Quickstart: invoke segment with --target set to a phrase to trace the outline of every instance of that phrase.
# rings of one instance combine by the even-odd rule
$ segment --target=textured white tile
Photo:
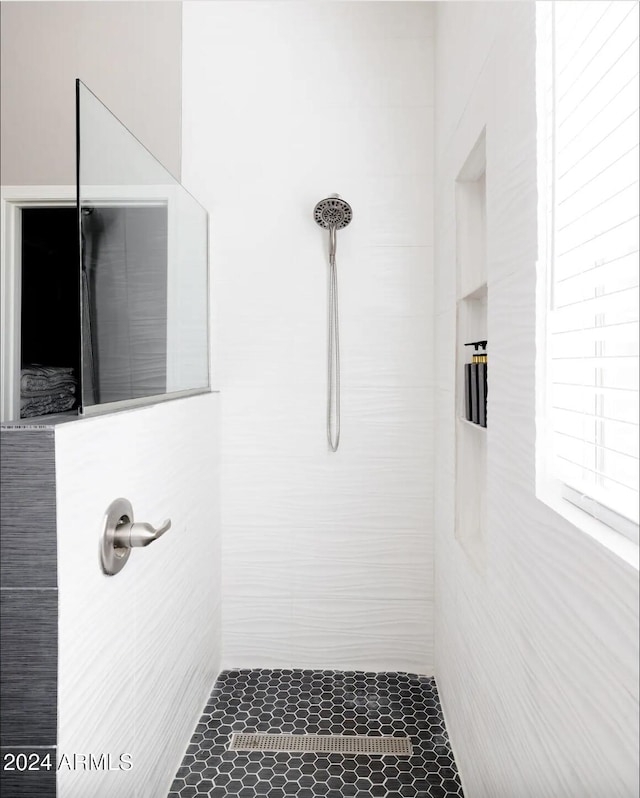
[[[530,420],[535,418],[536,381],[534,368],[522,369],[523,352],[532,353],[535,339],[535,269],[528,269],[491,282],[491,308],[488,333],[489,339],[495,342],[491,348],[491,390],[487,398],[487,418],[492,417],[492,441],[497,451],[509,448],[509,457],[491,457],[489,468],[500,470],[499,482],[506,486],[531,484],[535,473],[536,427]]]
[[[625,798],[638,794],[638,573],[540,502],[535,493],[535,301],[537,210],[535,178],[534,7],[528,4],[446,4],[438,8],[437,83],[438,127],[436,158],[438,165],[436,267],[437,340],[435,410],[435,528],[436,594],[435,633],[436,675],[447,724],[466,795],[475,798],[561,796],[568,798],[602,795]],[[456,310],[450,282],[455,248],[455,219],[450,190],[462,161],[485,124],[487,133],[487,194],[489,393],[487,455],[486,492],[488,509],[484,575],[475,571],[454,535],[456,498],[453,401],[455,376],[450,367],[451,342],[447,334]]]
[[[408,176],[376,176],[354,185],[349,197],[362,220],[359,226],[354,226],[354,241],[369,245],[392,246],[430,246],[433,241],[433,200],[430,177],[418,175]]]
[[[220,343],[221,349],[220,376],[222,388],[250,385],[257,391],[268,390],[281,390],[289,385],[315,385],[319,388],[323,385],[326,364],[325,337],[320,325],[292,316],[286,320],[279,318],[267,318],[243,319],[232,328],[224,329]]]
[[[218,322],[217,359],[222,396],[221,473],[223,531],[225,663],[237,665],[300,665],[307,655],[291,637],[290,603],[312,588],[314,596],[388,596],[390,601],[429,601],[432,588],[430,536],[432,514],[433,308],[431,248],[433,244],[433,10],[427,3],[185,4],[183,35],[183,180],[211,211],[211,257]],[[355,217],[338,241],[342,350],[342,443],[336,456],[328,452],[325,430],[327,234],[316,227],[312,214],[318,200],[336,191],[351,203]],[[416,624],[407,629],[412,661],[423,670],[431,660],[415,653],[430,648],[429,627]],[[385,653],[391,645],[382,634],[371,638],[366,660],[375,663],[376,640]],[[416,540],[412,559],[406,550],[409,540]],[[364,554],[357,558],[355,540],[362,542]]]
[[[433,251],[431,247],[365,247],[348,250],[349,257],[341,258],[339,274],[339,287],[341,305],[352,318],[390,316],[402,317],[417,316],[429,321],[433,297]]]
[[[230,456],[248,456],[262,452],[274,458],[304,454],[324,455],[326,451],[326,374],[322,385],[297,387],[279,386],[271,390],[259,391],[251,383],[226,389],[222,397],[224,424],[222,434],[223,445]],[[340,451],[358,458],[383,457],[429,458],[432,452],[432,431],[429,421],[432,405],[432,392],[430,388],[413,387],[410,391],[403,386],[394,387],[382,385],[358,386],[343,386],[341,405],[341,425],[343,434]]]
[[[371,671],[396,670],[429,674],[432,668],[432,653],[429,640],[432,613],[427,603],[419,600],[405,601],[345,600],[333,598],[320,601],[302,596],[294,602],[292,613],[292,641],[301,667],[347,669]]]
[[[434,325],[434,377],[437,387],[446,389],[455,384],[456,353],[456,310],[455,305],[451,303],[448,310],[436,315]]]
[[[329,158],[305,178],[294,171],[285,183],[281,177],[251,176],[241,181],[231,181],[210,170],[212,182],[200,194],[212,214],[212,250],[213,284],[215,288],[218,271],[228,268],[239,270],[241,276],[260,270],[274,275],[274,290],[283,278],[278,272],[281,267],[288,276],[297,271],[315,281],[326,274],[327,233],[318,228],[313,219],[313,208],[320,199],[332,193],[339,193],[353,207],[353,221],[338,237],[338,269],[342,269],[361,257],[366,247],[427,247],[433,244],[433,202],[429,176],[375,174],[363,177],[342,173]],[[213,186],[219,186],[215,197],[207,199]]]
[[[233,269],[238,271],[237,279],[262,271],[263,278],[274,277],[273,291],[286,274],[287,279],[301,279],[296,274],[325,275],[327,255],[327,234],[316,225],[313,218],[314,205],[323,197],[337,191],[346,197],[354,181],[338,175],[334,183],[327,170],[311,179],[300,177],[290,163],[282,172],[288,174],[287,181],[264,174],[261,168],[254,174],[245,176],[241,181],[218,174],[204,163],[203,168],[213,177],[201,194],[212,215],[212,238],[211,243],[214,286],[217,279],[226,280],[226,270]],[[350,236],[341,236],[340,243],[341,249]]]
[[[440,145],[438,154],[443,155],[450,143],[455,129],[469,125],[468,117],[462,126],[459,121],[466,106],[450,101],[454,97],[465,96],[465,102],[475,101],[478,95],[492,89],[492,80],[480,85],[478,78],[487,68],[488,54],[506,15],[507,6],[490,3],[476,4],[466,3],[447,8],[447,13],[437,15],[436,37],[436,67],[438,71],[435,89],[438,108],[438,122]],[[446,42],[460,30],[473,31],[466,44],[463,58],[451,50]],[[493,69],[493,64],[489,64],[489,69]],[[504,80],[504,72],[500,77]]]
[[[355,47],[329,38],[312,42],[293,36],[278,46],[275,41],[261,36],[225,41],[209,53],[208,65],[216,64],[208,87],[221,98],[220,110],[249,109],[265,113],[280,105],[294,105],[300,108],[326,108],[341,112],[350,108],[411,106],[415,107],[433,105],[432,51],[423,39],[387,39],[363,40]]]
[[[234,108],[256,109],[267,120],[267,104],[269,96],[277,104],[293,103],[297,98],[294,51],[291,46],[278,46],[277,38],[247,29],[232,33],[222,41],[217,41],[215,47],[203,48],[191,48],[188,54],[189,64],[206,76],[206,84],[210,95],[216,97],[219,111],[225,114]],[[223,13],[212,19],[210,10],[205,7],[191,10],[184,4],[183,29],[184,40],[193,41],[194,35],[204,34],[210,39],[234,13],[230,3],[226,3],[219,8]],[[196,88],[196,83],[183,81],[185,98],[188,102]],[[255,18],[261,13],[257,4],[249,3],[255,7],[251,15]],[[233,151],[232,158],[240,153]]]
[[[200,90],[217,98],[215,116],[200,115],[199,123],[204,129],[188,129],[186,143],[199,149],[202,136],[206,131],[207,146],[199,156],[200,167],[213,176],[216,183],[246,181],[257,175],[269,176],[275,189],[282,184],[282,174],[295,174],[307,181],[333,167],[341,177],[375,175],[421,175],[429,179],[433,169],[433,106],[430,90],[432,79],[430,64],[431,49],[422,42],[374,42],[348,49],[337,59],[335,43],[284,42],[281,48],[255,46],[255,42],[229,44],[221,51],[212,51],[208,64],[200,67]],[[334,57],[324,57],[326,48]]]
[[[267,603],[262,597],[225,597],[223,605],[223,634],[224,644],[222,668],[251,667],[267,667],[282,668],[291,667],[297,659],[293,652],[291,635],[292,625],[292,604],[290,599],[271,598]]]
[[[417,387],[374,385],[353,387],[346,385],[341,406],[344,452],[355,457],[380,458],[398,457],[404,459],[415,459],[415,467],[420,462],[429,462],[433,451],[433,430],[431,424],[433,395],[431,387]],[[431,467],[427,464],[424,475],[426,479],[431,477]]]
[[[408,530],[398,528],[390,530],[360,529],[352,525],[319,531],[305,528],[294,529],[289,537],[290,545],[295,547],[296,594],[322,601],[329,599],[355,600],[359,599],[384,600],[431,600],[432,554],[432,531],[430,523],[421,528]]]
[[[332,37],[314,43],[311,48],[305,39],[293,41],[292,54],[295,65],[295,85],[296,99],[303,104],[339,108],[338,114],[348,107],[433,106],[433,80],[432,49],[424,39],[407,39],[391,38],[362,40],[355,48]]]
[[[225,602],[223,615],[225,646],[224,667],[299,667],[367,670],[372,671],[397,670],[429,674],[432,668],[432,653],[429,642],[428,630],[431,623],[431,609],[425,601],[353,600],[307,598],[303,596],[294,601],[274,599],[267,604],[257,598],[231,598]]]
[[[295,269],[286,249],[281,261],[285,274],[276,269],[270,281],[260,266],[260,253],[253,251],[220,256],[220,266],[237,276],[219,282],[221,317],[219,372],[222,386],[233,387],[246,383],[284,386],[293,382],[301,388],[326,383],[326,265],[321,261],[323,241],[318,239],[308,261],[297,262]],[[367,248],[362,255],[355,243],[340,240],[341,252],[338,275],[341,313],[341,341],[345,386],[366,384],[427,386],[432,383],[432,333],[430,315],[429,268],[419,260],[422,248]],[[388,311],[384,311],[384,285],[389,283],[397,269],[396,288],[389,292]],[[400,313],[402,297],[412,296],[411,313]],[[244,302],[243,282],[247,284],[248,303]],[[358,287],[357,274],[361,274],[362,292]],[[369,262],[373,273],[367,278],[366,273]]]
[[[351,385],[378,385],[424,387],[433,385],[432,332],[430,321],[420,316],[401,317],[370,317],[366,319],[345,318],[341,326],[341,367],[343,372],[342,381],[346,389]]]
[[[425,181],[432,176],[433,126],[433,109],[429,107],[362,107],[351,104],[347,107],[336,109],[314,108],[292,116],[290,132],[292,139],[290,153],[301,175],[310,177],[323,172],[329,165],[345,177],[398,176],[422,176]],[[307,142],[315,140],[322,142],[324,146],[309,147]]]
[[[333,456],[327,451],[316,457],[300,457],[275,460],[253,458],[235,459],[228,458],[224,463],[222,524],[280,524],[304,526],[312,519],[316,528],[355,525],[375,528],[422,527],[429,521],[432,503],[431,497],[425,486],[428,461],[387,458],[368,461],[344,456],[339,452]]]
[[[283,599],[303,595],[321,600],[334,598],[373,599],[429,599],[432,567],[432,533],[430,528],[384,530],[358,527],[354,525],[318,530],[310,526],[239,526],[229,525],[226,530],[223,552],[224,591],[228,597],[262,597],[266,605],[273,599]]]
[[[277,249],[277,266],[270,266],[275,241],[271,238],[273,231],[270,225],[263,231],[267,239],[262,239],[257,234],[235,246],[230,240],[226,241],[226,249],[216,250],[215,261],[214,290],[220,301],[220,315],[224,322],[220,333],[229,336],[231,346],[235,327],[249,325],[252,319],[270,320],[272,324],[278,324],[280,319],[307,319],[310,324],[324,325],[326,320],[327,263],[323,246],[327,241],[310,226],[313,204],[305,208],[307,215],[306,238],[284,235],[286,214],[277,220],[281,234]],[[350,262],[346,262],[340,273],[345,271]]]
[[[59,615],[59,749],[64,752],[131,753],[134,767],[126,772],[59,770],[58,791],[63,798],[86,798],[88,794],[117,798],[127,795],[153,798],[167,791],[218,670],[220,658],[220,581],[218,469],[217,395],[207,395],[61,425],[56,431]],[[170,516],[173,528],[152,546],[134,551],[122,572],[110,578],[101,572],[98,549],[104,514],[109,504],[120,495],[131,500],[136,520],[158,523]]]
[[[303,452],[323,451],[325,439],[325,385],[316,385],[298,391],[283,387],[270,390],[258,390],[251,383],[227,388],[222,397],[224,426],[222,432],[222,438],[225,456],[250,456],[261,452],[268,453],[275,459]]]
[[[258,525],[226,526],[222,549],[223,596],[231,599],[252,597],[261,598],[267,607],[275,599],[291,599],[294,594],[298,579],[296,571],[300,557],[298,551],[293,549],[296,544],[296,530],[280,526],[272,527],[263,523]]]

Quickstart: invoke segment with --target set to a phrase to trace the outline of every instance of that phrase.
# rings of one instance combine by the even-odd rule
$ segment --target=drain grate
[[[411,756],[413,752],[410,737],[372,736],[321,735],[308,735],[233,733],[230,739],[229,750],[238,751],[310,752],[321,753],[368,754],[403,756]]]

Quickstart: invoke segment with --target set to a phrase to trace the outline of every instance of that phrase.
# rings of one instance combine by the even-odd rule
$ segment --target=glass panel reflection
[[[81,247],[82,331],[82,403],[84,409],[107,403],[141,399],[186,391],[203,391],[209,387],[208,316],[207,212],[84,85],[78,80],[78,209]]]

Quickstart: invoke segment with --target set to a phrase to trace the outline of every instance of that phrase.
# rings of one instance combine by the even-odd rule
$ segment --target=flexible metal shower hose
[[[336,260],[334,256],[330,258],[330,268],[328,294],[328,383],[327,406],[327,436],[330,448],[334,453],[338,449],[340,437],[340,357],[339,334],[338,295]],[[335,418],[335,432],[332,423]]]

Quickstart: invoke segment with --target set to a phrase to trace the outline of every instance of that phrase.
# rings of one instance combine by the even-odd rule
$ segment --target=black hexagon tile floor
[[[447,735],[434,679],[403,673],[373,673],[297,670],[236,670],[221,673],[173,783],[168,798],[256,798],[263,795],[272,798],[438,798],[462,797],[463,793]],[[227,750],[232,732],[281,734],[409,736],[413,745],[413,756],[268,752]]]

